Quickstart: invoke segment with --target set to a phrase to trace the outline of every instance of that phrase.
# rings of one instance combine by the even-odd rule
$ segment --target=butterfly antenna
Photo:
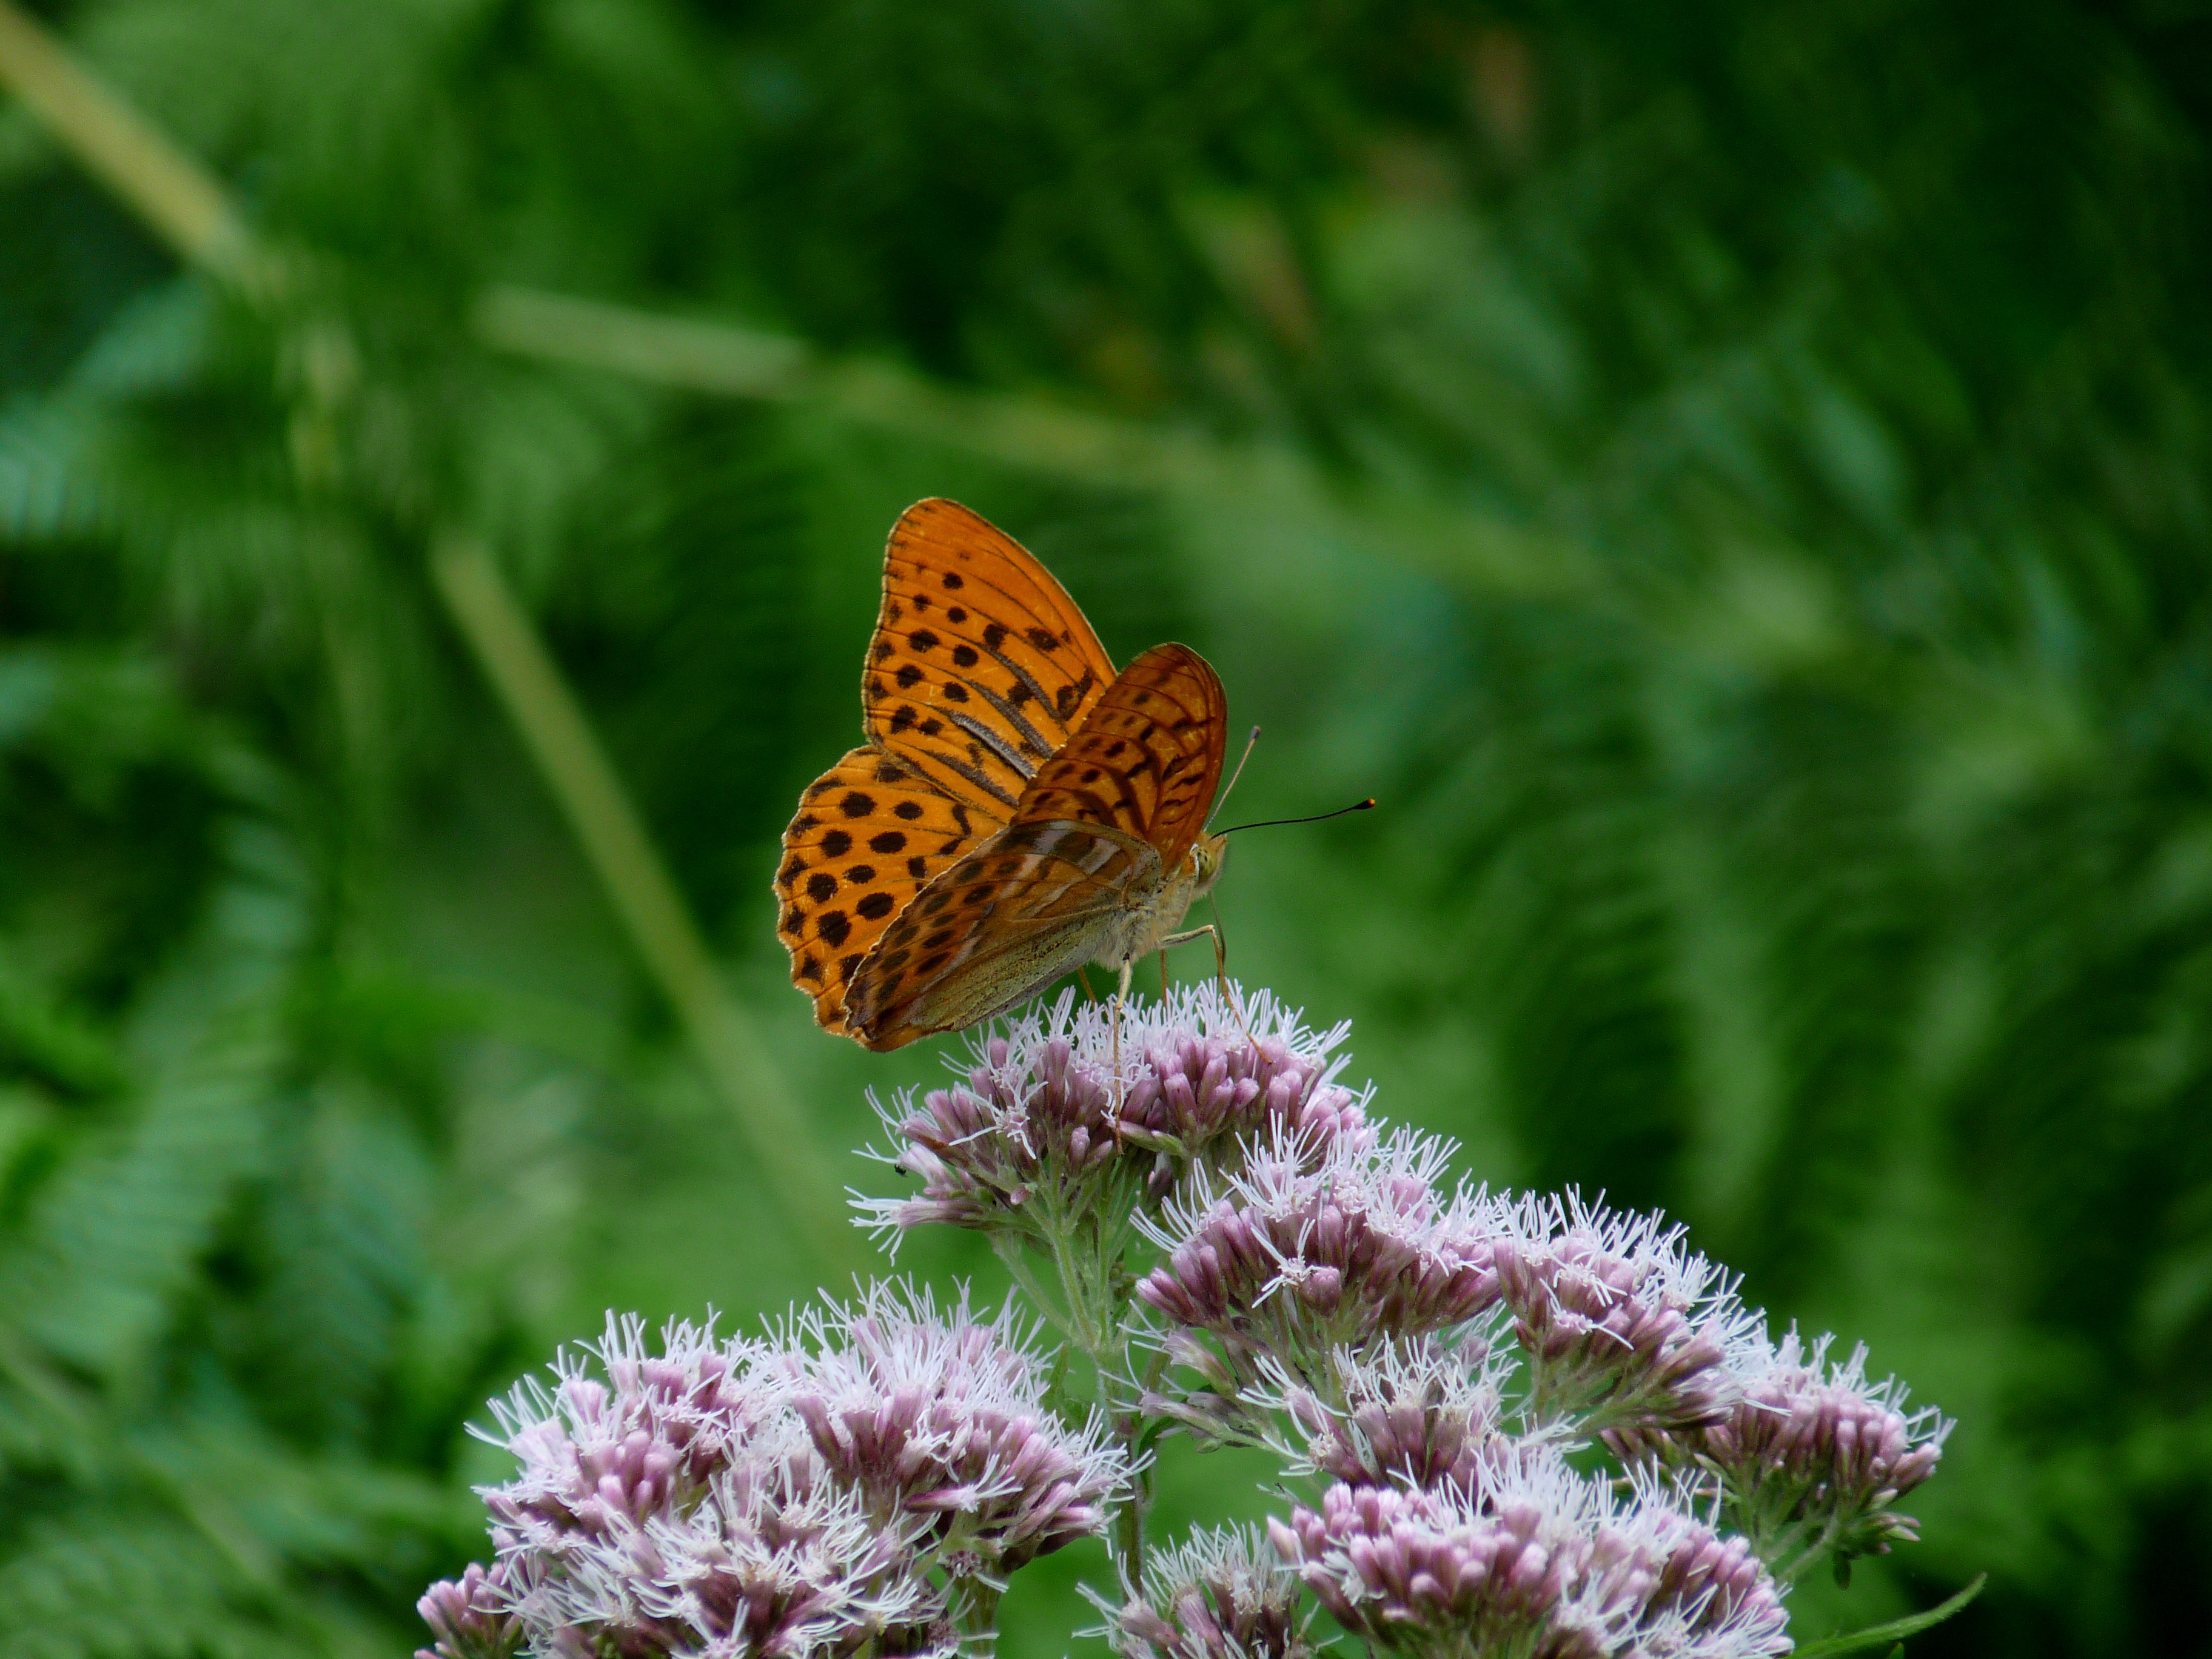
[[[1376,805],[1375,798],[1370,797],[1330,812],[1284,819],[1261,821],[1234,826],[1230,830],[1220,832],[1224,835],[1255,828],[1322,822],[1351,813],[1372,809]]]
[[[1246,744],[1227,784],[1216,798],[1209,818],[1218,814],[1235,787],[1261,734],[1261,726],[1256,724],[1250,730]]]

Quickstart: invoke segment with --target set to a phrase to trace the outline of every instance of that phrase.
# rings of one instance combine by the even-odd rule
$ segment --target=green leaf
[[[1852,1654],[1899,1642],[1945,1620],[1962,1609],[1978,1595],[1988,1579],[1985,1572],[1954,1596],[1933,1610],[1796,1648],[1795,1659],[1814,1659],[1818,1656]]]

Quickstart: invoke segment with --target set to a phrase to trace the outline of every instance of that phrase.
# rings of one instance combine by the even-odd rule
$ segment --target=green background
[[[865,1094],[938,1076],[939,1044],[876,1057],[814,1031],[775,942],[767,882],[795,792],[851,741],[884,532],[911,499],[952,495],[1020,536],[1063,577],[1118,659],[1170,637],[1207,653],[1261,740],[1237,814],[1316,811],[1371,792],[1376,813],[1239,839],[1220,891],[1236,974],[1352,1032],[1379,1112],[1454,1135],[1472,1175],[1666,1206],[1784,1323],[1839,1331],[1960,1419],[1913,1548],[1798,1595],[1801,1636],[1928,1607],[1984,1571],[1990,1589],[1916,1655],[2203,1652],[2212,1567],[2212,370],[2206,202],[2212,15],[2194,0],[1541,5],[1096,0],[103,0],[41,9],[94,66],[216,171],[314,298],[280,317],[186,271],[15,105],[0,100],[0,1656],[392,1655],[415,1645],[414,1596],[480,1549],[483,1401],[617,1309],[753,1322],[833,1274],[693,1055],[429,580],[439,536],[480,538],[511,577],[599,730],[833,1178],[886,1193]],[[821,390],[750,402],[545,360],[605,349],[592,326],[501,349],[477,302],[504,283],[773,332],[908,377],[887,405]],[[1007,1604],[1009,1659],[1070,1650],[1080,1549],[1025,1575]],[[1258,1512],[1261,1467],[1176,1456],[1163,1473],[1171,1513]],[[1168,436],[1070,460],[1049,440],[1067,410]],[[972,1239],[918,1237],[900,1267],[998,1285]],[[925,394],[960,387],[1018,398],[989,428]]]

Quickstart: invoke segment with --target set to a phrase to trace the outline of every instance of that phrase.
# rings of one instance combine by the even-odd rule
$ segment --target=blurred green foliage
[[[869,1057],[814,1032],[783,979],[765,884],[795,790],[848,743],[883,532],[911,498],[955,495],[1019,534],[1065,577],[1119,657],[1170,636],[1198,644],[1267,735],[1239,794],[1252,817],[1376,793],[1384,812],[1240,842],[1222,894],[1237,972],[1354,1030],[1382,1111],[1460,1136],[1475,1173],[1668,1206],[1781,1318],[1844,1331],[1962,1419],[1914,1550],[1801,1596],[1801,1635],[1927,1606],[1985,1567],[1991,1591],[1916,1654],[2201,1652],[2212,1508],[2212,349],[2206,314],[2212,15],[2188,0],[1687,6],[1036,0],[83,0],[46,15],[222,176],[309,275],[276,317],[179,270],[9,105],[0,125],[0,1656],[62,1659],[404,1651],[422,1584],[479,1549],[480,1402],[614,1307],[753,1319],[817,1282],[726,1109],[708,1092],[431,592],[426,550],[441,529],[483,536],[526,591],[830,1155],[868,1137],[863,1091],[930,1077],[931,1054]],[[978,458],[957,430],[884,432],[815,404],[725,403],[496,353],[471,329],[477,295],[506,282],[769,329],[935,377],[1249,445],[1299,487],[1174,489]],[[1009,1601],[1009,1656],[1059,1651],[1088,1559],[1048,1562]],[[1163,1477],[1170,1506],[1257,1505],[1251,1465],[1177,1462]],[[996,1281],[964,1240],[918,1241],[901,1265]]]

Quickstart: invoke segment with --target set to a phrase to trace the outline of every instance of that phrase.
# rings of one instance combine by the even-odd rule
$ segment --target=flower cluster
[[[1814,1555],[1832,1552],[1840,1563],[1863,1554],[1887,1553],[1893,1541],[1911,1541],[1917,1525],[1893,1505],[1933,1474],[1953,1425],[1932,1407],[1907,1410],[1907,1391],[1893,1377],[1870,1382],[1863,1344],[1840,1362],[1830,1361],[1831,1336],[1808,1346],[1793,1328],[1778,1346],[1762,1342],[1735,1362],[1741,1393],[1730,1413],[1692,1435],[1623,1434],[1608,1443],[1625,1462],[1651,1460],[1700,1467],[1717,1480],[1726,1517],[1784,1571]]]
[[[893,1149],[878,1156],[923,1183],[918,1197],[862,1202],[869,1224],[890,1235],[927,1222],[988,1230],[1040,1228],[1112,1200],[1115,1182],[1129,1181],[1158,1199],[1194,1158],[1233,1150],[1240,1138],[1284,1130],[1319,1142],[1364,1128],[1364,1100],[1335,1080],[1343,1062],[1332,1055],[1347,1028],[1316,1033],[1266,994],[1226,999],[1210,984],[1173,992],[1164,1004],[1132,1004],[1117,1019],[1109,1006],[1076,1006],[1072,992],[972,1042],[958,1082],[921,1097],[902,1091],[890,1109],[874,1102]]]
[[[520,1462],[511,1480],[480,1490],[491,1516],[495,1564],[432,1589],[422,1608],[440,1641],[430,1659],[499,1659],[523,1642],[534,1651],[635,1659],[705,1656],[921,1652],[948,1647],[948,1598],[961,1580],[1012,1566],[1102,1527],[1128,1469],[1096,1419],[1072,1430],[1044,1406],[1045,1370],[1009,1314],[980,1321],[963,1298],[941,1314],[928,1294],[877,1285],[853,1309],[834,1308],[795,1319],[781,1341],[721,1340],[688,1322],[671,1325],[652,1353],[638,1321],[611,1322],[602,1342],[557,1361],[553,1388],[527,1382],[495,1407],[497,1443]]]
[[[810,1342],[792,1344],[781,1362],[789,1378],[788,1403],[807,1425],[816,1450],[835,1476],[872,1495],[880,1512],[914,1517],[936,1549],[974,1555],[985,1572],[1002,1572],[1101,1529],[1128,1474],[1097,1413],[1073,1430],[1046,1406],[1044,1370],[1009,1308],[988,1324],[972,1316],[964,1297],[942,1319],[927,1292],[901,1294],[879,1285],[855,1308],[811,1312],[802,1322]]]
[[[1528,1363],[1530,1408],[1541,1420],[1574,1423],[1583,1435],[1634,1429],[1681,1430],[1721,1420],[1735,1403],[1739,1384],[1731,1365],[1757,1339],[1760,1316],[1741,1307],[1722,1269],[1686,1248],[1684,1230],[1654,1214],[1617,1214],[1569,1192],[1565,1198],[1531,1195],[1503,1208],[1492,1255],[1501,1296]]]
[[[1452,1342],[1431,1336],[1364,1358],[1341,1349],[1333,1358],[1335,1384],[1326,1397],[1269,1360],[1266,1382],[1245,1394],[1246,1401],[1294,1425],[1297,1439],[1276,1442],[1291,1474],[1314,1474],[1351,1485],[1474,1487],[1483,1463],[1514,1455],[1513,1445],[1502,1433],[1503,1387],[1512,1361],[1479,1334],[1468,1332]]]
[[[417,1650],[416,1659],[509,1659],[524,1640],[520,1621],[508,1609],[510,1601],[503,1568],[496,1565],[489,1570],[478,1564],[470,1564],[460,1579],[436,1583],[417,1602],[417,1612],[434,1635],[433,1647]]]
[[[1170,1323],[1169,1355],[1206,1377],[1212,1397],[1200,1408],[1224,1420],[1237,1395],[1261,1382],[1270,1361],[1323,1390],[1337,1375],[1336,1350],[1364,1354],[1384,1341],[1450,1330],[1474,1319],[1498,1299],[1488,1197],[1465,1186],[1441,1191],[1439,1177],[1453,1146],[1402,1127],[1385,1136],[1340,1137],[1317,1146],[1285,1130],[1247,1148],[1243,1167],[1216,1183],[1203,1167],[1157,1220],[1139,1224],[1166,1258],[1136,1286],[1137,1297]],[[1200,1331],[1215,1339],[1218,1354],[1192,1339]]]
[[[830,1659],[984,1652],[1007,1575],[1080,1536],[1109,1534],[1122,1580],[1099,1632],[1122,1659],[1313,1659],[1303,1611],[1315,1600],[1369,1650],[1424,1659],[1766,1659],[1790,1650],[1783,1593],[1814,1561],[1881,1553],[1916,1531],[1895,1504],[1934,1473],[1950,1425],[1821,1340],[1773,1342],[1726,1274],[1656,1214],[1618,1214],[1577,1195],[1499,1197],[1448,1176],[1451,1143],[1370,1120],[1367,1098],[1340,1083],[1342,1028],[1316,1033],[1267,997],[1224,999],[1210,985],[1121,1012],[1058,1000],[974,1044],[953,1085],[878,1110],[919,1195],[862,1206],[890,1241],[926,1220],[979,1229],[1070,1346],[1048,1362],[1021,1319],[881,1283],[746,1341],[675,1323],[653,1350],[634,1319],[493,1408],[514,1476],[485,1490],[495,1557],[423,1597],[436,1659]],[[1258,1533],[1224,1529],[1147,1556],[1147,1448],[1170,1430],[1273,1449],[1303,1498]]]
[[[1314,1652],[1299,1614],[1300,1585],[1255,1533],[1237,1527],[1195,1533],[1186,1543],[1159,1554],[1146,1565],[1140,1592],[1124,1585],[1125,1595],[1118,1606],[1092,1594],[1107,1620],[1100,1633],[1121,1659],[1309,1659]]]
[[[1747,1659],[1788,1651],[1787,1620],[1777,1589],[1742,1540],[1723,1540],[1686,1511],[1672,1489],[1645,1482],[1625,1502],[1547,1449],[1482,1468],[1473,1486],[1412,1487],[1340,1483],[1269,1528],[1277,1550],[1346,1628],[1379,1647],[1425,1659],[1464,1659],[1495,1654],[1552,1659]]]

